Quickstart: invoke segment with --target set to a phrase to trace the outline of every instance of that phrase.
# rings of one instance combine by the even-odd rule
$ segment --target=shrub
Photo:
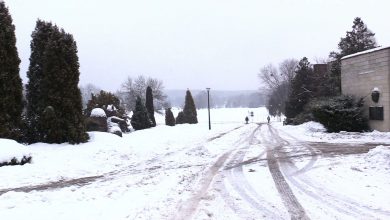
[[[369,130],[367,118],[363,114],[363,99],[356,100],[354,97],[342,95],[330,98],[322,98],[311,101],[306,108],[310,111],[314,118],[314,120],[319,122],[325,126],[328,132],[337,132],[341,131],[358,132],[365,131]]]
[[[291,125],[298,125],[302,124],[306,122],[313,121],[315,121],[315,119],[310,111],[305,111],[295,116],[297,117],[291,118],[286,118],[284,122],[284,124]]]
[[[96,108],[100,108],[104,110],[107,117],[115,116],[118,117],[122,117],[125,115],[125,111],[120,102],[119,98],[112,93],[101,90],[100,93],[96,94],[91,94],[91,99],[90,99],[87,104],[87,108],[83,111],[86,116],[90,116],[92,110]]]
[[[131,119],[131,123],[132,127],[136,130],[140,130],[145,129],[152,127],[152,123],[148,115],[148,113],[140,97],[137,97],[135,109],[134,109],[132,118]]]
[[[183,123],[196,124],[198,123],[197,117],[197,113],[195,104],[191,93],[188,89],[186,92],[184,108],[183,107],[184,121]]]
[[[179,112],[177,117],[176,118],[176,124],[181,124],[185,123],[185,116],[183,112],[181,112],[183,111]]]
[[[10,160],[11,161],[0,162],[0,167],[4,166],[23,165],[27,163],[31,163],[32,157],[30,156],[23,156],[23,157],[20,161],[16,158],[15,157]]]
[[[168,126],[175,126],[175,119],[173,114],[170,108],[168,108],[167,110],[166,108],[165,115],[165,124]]]
[[[183,111],[179,112],[177,117],[176,120],[176,124],[183,124],[185,123],[194,124],[198,123],[197,117],[197,113],[196,109],[195,104],[190,91],[188,89],[186,92],[184,108],[183,107]]]

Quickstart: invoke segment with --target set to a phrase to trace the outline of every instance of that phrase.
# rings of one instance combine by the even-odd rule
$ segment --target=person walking
[[[267,116],[268,125],[270,122],[270,116]]]
[[[246,124],[248,124],[249,119],[246,115],[245,120]]]

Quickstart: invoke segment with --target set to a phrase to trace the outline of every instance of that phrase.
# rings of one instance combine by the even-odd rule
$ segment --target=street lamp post
[[[205,88],[207,89],[208,103],[208,114],[209,126],[209,130],[211,130],[211,126],[210,111],[210,95],[209,94],[210,88]]]

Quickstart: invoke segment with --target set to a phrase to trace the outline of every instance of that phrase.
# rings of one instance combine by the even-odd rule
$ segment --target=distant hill
[[[264,106],[266,102],[266,94],[259,91],[253,90],[242,90],[238,91],[222,90],[210,90],[210,103],[211,107],[220,107],[218,108],[227,107],[257,107]],[[164,90],[165,94],[168,96],[168,100],[172,107],[183,107],[186,90]],[[191,90],[191,93],[194,99],[197,108],[207,108],[207,90]]]

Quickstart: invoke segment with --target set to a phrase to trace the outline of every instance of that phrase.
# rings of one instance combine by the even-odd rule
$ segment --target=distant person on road
[[[245,120],[246,124],[248,124],[249,119],[246,115]]]
[[[270,122],[270,116],[267,117],[268,125]]]

